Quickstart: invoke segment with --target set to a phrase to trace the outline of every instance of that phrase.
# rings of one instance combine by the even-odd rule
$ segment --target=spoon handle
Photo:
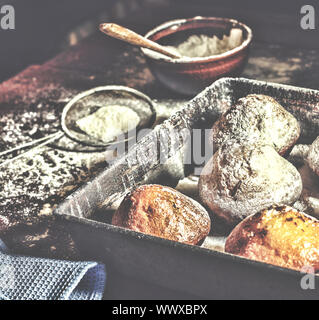
[[[148,39],[138,34],[133,31],[119,25],[112,23],[102,23],[99,28],[102,32],[110,36],[124,41],[134,45],[150,49],[170,57],[173,58],[181,58],[181,56],[176,53],[171,52],[164,47],[155,42]]]

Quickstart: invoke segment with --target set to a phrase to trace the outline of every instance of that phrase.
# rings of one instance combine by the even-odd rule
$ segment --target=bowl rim
[[[228,23],[239,26],[247,32],[247,38],[238,46],[232,49],[217,55],[213,55],[205,57],[199,57],[193,58],[189,57],[185,57],[177,59],[166,57],[157,53],[152,54],[152,50],[140,47],[140,49],[144,55],[153,60],[171,63],[174,64],[196,63],[211,62],[215,61],[222,60],[235,54],[247,48],[251,43],[253,37],[253,33],[251,28],[245,24],[235,19],[230,18],[216,17],[210,17],[196,16],[192,18],[170,20],[159,25],[146,33],[145,38],[148,38],[158,32],[174,26],[183,24],[199,20],[203,20],[216,21]]]

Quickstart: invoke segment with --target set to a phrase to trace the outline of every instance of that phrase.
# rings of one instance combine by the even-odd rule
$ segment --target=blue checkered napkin
[[[76,262],[19,256],[9,254],[7,248],[0,239],[0,299],[5,300],[102,300],[106,279],[106,273],[104,265],[94,262]]]

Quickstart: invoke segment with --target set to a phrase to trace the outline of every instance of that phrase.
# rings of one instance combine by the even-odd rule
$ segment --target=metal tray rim
[[[300,277],[300,273],[296,270],[282,267],[259,261],[250,259],[229,253],[219,251],[201,247],[199,246],[186,244],[150,235],[115,226],[105,223],[85,218],[61,214],[57,214],[58,219],[65,220],[76,223],[80,223],[85,225],[90,226],[96,229],[104,229],[105,231],[118,234],[138,240],[151,242],[162,245],[167,247],[180,249],[195,253],[203,254],[207,256],[217,257],[231,261],[235,263],[245,264],[249,264],[261,269],[272,270],[272,271],[283,272],[291,275],[295,277]],[[315,274],[314,276],[319,279],[319,274]]]

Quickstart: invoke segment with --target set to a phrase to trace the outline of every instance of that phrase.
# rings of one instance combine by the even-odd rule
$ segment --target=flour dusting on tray
[[[87,116],[76,121],[77,126],[88,135],[106,143],[108,143],[116,139],[116,137],[129,131],[137,127],[140,121],[140,118],[137,113],[130,108],[125,106],[119,106],[116,105],[112,106],[100,107],[97,111]]]

